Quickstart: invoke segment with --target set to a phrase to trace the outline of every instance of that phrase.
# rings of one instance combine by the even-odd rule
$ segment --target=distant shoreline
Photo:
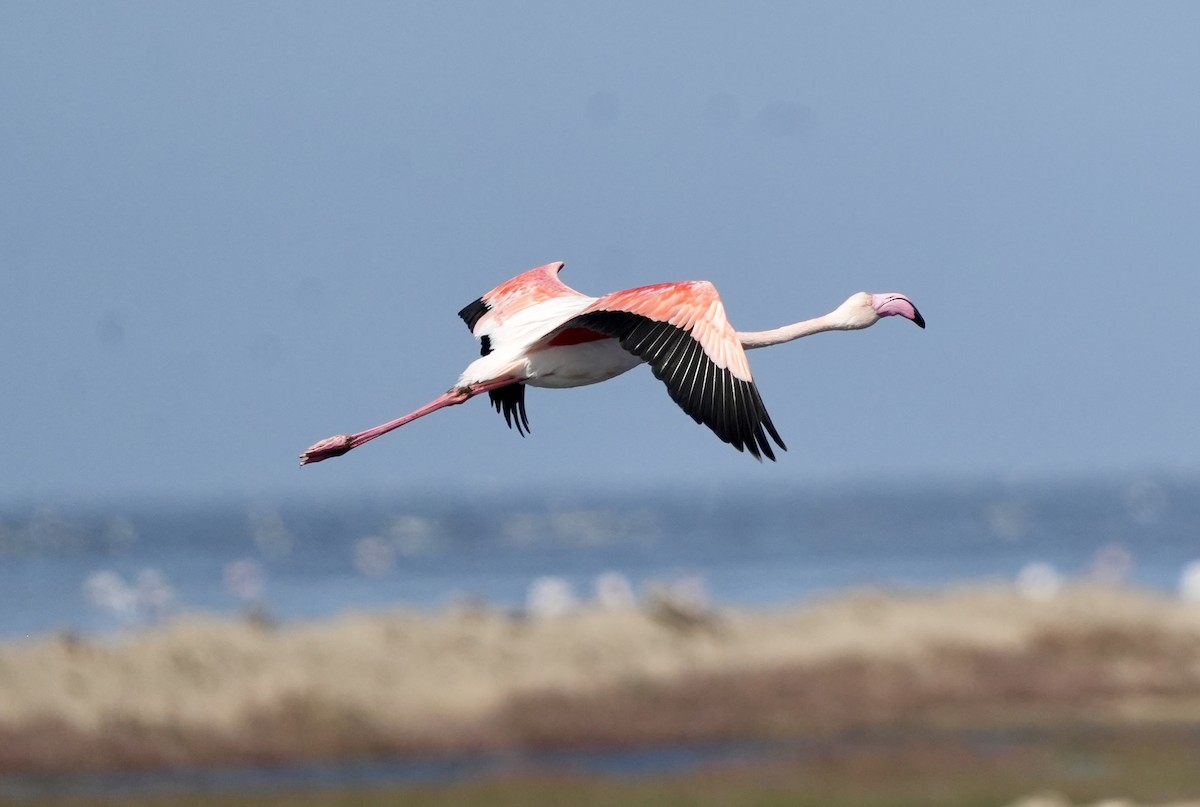
[[[438,613],[372,612],[278,626],[239,619],[181,616],[163,626],[99,640],[63,634],[0,644],[0,774],[43,774],[374,757],[405,758],[526,748],[616,748],[647,745],[834,736],[851,730],[1060,728],[1078,725],[1190,726],[1200,724],[1200,607],[1143,591],[1095,586],[1067,587],[1051,600],[1030,600],[1008,586],[979,586],[917,596],[864,592],[782,608],[693,610],[669,602],[612,610],[586,609],[555,618],[523,618],[484,607],[451,609]]]

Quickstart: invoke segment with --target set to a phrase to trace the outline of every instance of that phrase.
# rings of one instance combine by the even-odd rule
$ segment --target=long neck
[[[737,336],[744,350],[775,345],[788,342],[806,336],[826,331],[845,329],[846,324],[837,320],[832,313],[818,317],[771,330],[755,332],[737,332]]]

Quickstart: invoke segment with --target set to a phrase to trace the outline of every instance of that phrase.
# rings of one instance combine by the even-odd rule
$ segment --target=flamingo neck
[[[831,313],[822,316],[770,330],[754,332],[736,332],[743,349],[751,349],[781,344],[824,331],[845,329],[847,325]]]

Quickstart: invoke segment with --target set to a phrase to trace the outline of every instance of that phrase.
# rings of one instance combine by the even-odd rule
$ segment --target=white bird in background
[[[786,449],[766,410],[752,377],[745,350],[779,344],[823,331],[864,329],[886,316],[901,315],[924,329],[925,321],[909,298],[901,294],[856,293],[829,314],[769,331],[736,333],[728,322],[717,289],[707,281],[664,283],[589,297],[565,285],[557,276],[564,264],[558,261],[530,270],[506,282],[464,307],[458,314],[481,342],[481,357],[466,368],[452,389],[410,414],[353,435],[335,435],[311,446],[301,456],[301,466],[335,457],[425,415],[487,391],[496,410],[523,435],[529,428],[525,407],[525,386],[560,388],[582,386],[608,380],[646,362],[676,402],[690,417],[708,427],[722,440],[759,458],[776,459],[767,435],[781,448]]]

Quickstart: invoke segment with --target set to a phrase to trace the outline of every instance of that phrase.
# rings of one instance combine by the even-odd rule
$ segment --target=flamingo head
[[[851,330],[869,327],[883,317],[899,315],[911,320],[921,328],[925,328],[925,321],[911,301],[904,295],[895,293],[875,294],[860,292],[851,296],[830,315],[834,323],[833,328]]]

